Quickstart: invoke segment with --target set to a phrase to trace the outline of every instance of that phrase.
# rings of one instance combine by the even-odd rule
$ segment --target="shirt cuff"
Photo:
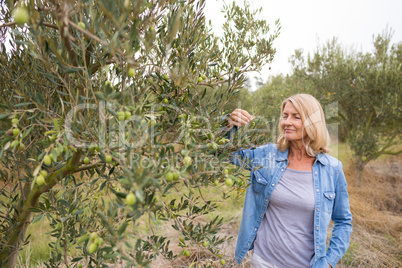
[[[339,260],[335,260],[338,258],[332,258],[327,256],[326,258],[328,263],[329,264],[333,267],[331,268],[335,268],[337,263],[338,263]]]

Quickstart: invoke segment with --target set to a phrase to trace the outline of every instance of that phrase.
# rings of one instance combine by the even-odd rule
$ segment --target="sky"
[[[346,49],[354,49],[358,51],[369,52],[373,50],[373,36],[381,33],[388,27],[394,31],[392,43],[402,42],[402,0],[307,0],[247,0],[252,9],[263,8],[260,18],[265,19],[273,29],[275,19],[279,19],[282,27],[280,34],[273,44],[277,51],[273,63],[264,67],[261,73],[249,73],[250,78],[257,76],[265,82],[271,75],[286,74],[290,73],[291,67],[288,60],[296,49],[303,49],[305,54],[314,52],[316,48],[336,36],[340,42]],[[218,36],[223,34],[222,26],[224,22],[224,15],[221,11],[224,3],[231,4],[233,0],[206,0],[205,17],[212,22],[214,31]],[[251,91],[256,89],[255,78],[251,82]],[[234,0],[241,5],[244,0]]]
[[[392,29],[394,33],[391,43],[402,42],[402,0],[340,0],[334,1],[322,0],[247,0],[252,9],[263,8],[260,18],[265,18],[273,30],[275,20],[279,19],[282,27],[280,35],[274,42],[274,46],[277,50],[274,61],[262,69],[261,74],[255,73],[250,74],[249,77],[259,76],[264,82],[272,75],[287,74],[292,70],[288,60],[296,49],[303,49],[305,54],[314,52],[318,46],[335,37],[346,49],[354,49],[358,51],[373,52],[373,35],[381,34],[387,27]],[[225,20],[221,12],[223,3],[231,4],[233,0],[206,0],[205,17],[212,22],[214,32],[218,35],[223,35],[222,25]],[[251,82],[252,90],[256,89],[255,80]],[[238,1],[240,6],[243,1]]]

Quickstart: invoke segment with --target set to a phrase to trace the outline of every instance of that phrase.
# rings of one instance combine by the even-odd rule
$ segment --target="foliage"
[[[284,76],[280,74],[280,75],[270,77],[266,83],[256,91],[252,95],[251,97],[254,101],[255,107],[256,105],[257,121],[263,122],[264,128],[266,135],[276,140],[278,133],[278,123],[280,119],[280,108],[283,101],[288,97],[294,94],[298,93],[299,88],[293,86],[292,82],[292,78],[288,76]]]
[[[401,59],[402,51],[402,43],[390,44],[392,34],[387,30],[374,38],[374,53],[348,52],[334,39],[323,46],[318,48],[313,55],[309,55],[306,62],[301,50],[297,51],[291,59],[293,66],[293,72],[287,79],[287,87],[293,87],[296,91],[310,93],[320,101],[326,111],[333,113],[335,107],[337,114],[336,118],[340,125],[340,131],[339,135],[342,140],[346,139],[354,154],[355,173],[356,183],[360,185],[363,181],[361,172],[366,164],[384,154],[397,154],[401,152],[392,148],[400,142],[401,124],[401,110],[402,100],[400,95],[402,87],[402,63]]]
[[[225,112],[224,108],[244,84],[247,72],[258,70],[276,53],[272,45],[280,28],[270,35],[265,21],[256,18],[259,13],[251,11],[246,3],[242,8],[234,4],[225,8],[228,22],[224,24],[225,35],[221,38],[214,36],[203,15],[204,1],[116,1],[96,0],[68,1],[23,1],[25,2],[8,1],[1,7],[4,23],[0,27],[7,30],[12,42],[10,53],[2,44],[0,77],[1,183],[0,261],[2,267],[13,267],[19,250],[30,241],[25,232],[28,224],[47,218],[52,229],[48,232],[56,239],[49,244],[53,250],[47,266],[84,264],[88,267],[100,266],[107,267],[117,262],[130,266],[140,265],[147,266],[157,254],[172,259],[187,253],[188,245],[198,245],[201,254],[211,254],[218,259],[222,256],[219,246],[226,238],[218,235],[222,220],[219,216],[204,224],[196,223],[197,219],[215,210],[216,204],[203,198],[201,189],[212,187],[220,189],[223,199],[229,198],[231,191],[246,186],[245,179],[236,169],[225,169],[224,161],[229,150],[224,147],[227,140],[223,138],[221,120]],[[172,252],[170,240],[153,231],[151,222],[170,221],[180,239],[181,252]],[[27,24],[20,18],[18,24],[12,21],[12,11],[18,8],[27,9]],[[245,134],[239,145],[261,139],[260,133]],[[220,97],[204,101],[206,89],[221,92]],[[140,224],[148,224],[152,231],[147,236],[137,231]],[[232,178],[234,183],[232,187],[223,186],[226,177]],[[74,247],[78,255],[72,259],[69,254]],[[172,199],[170,193],[179,193],[181,197]],[[207,240],[207,249],[201,246]]]
[[[399,135],[401,131],[401,99],[400,94],[402,86],[400,54],[402,53],[402,44],[397,44],[390,47],[391,34],[385,33],[376,37],[374,41],[374,53],[358,53],[354,55],[346,55],[336,43],[329,44],[320,52],[316,53],[309,63],[311,69],[308,77],[315,86],[314,90],[321,99],[326,99],[326,104],[330,101],[336,101],[339,106],[339,121],[355,156],[355,164],[356,168],[355,175],[358,185],[363,182],[361,171],[368,162],[378,158],[381,154],[396,154],[401,153],[392,149],[393,146],[399,143]]]

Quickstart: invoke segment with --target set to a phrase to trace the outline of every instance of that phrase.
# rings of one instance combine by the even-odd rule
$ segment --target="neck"
[[[289,151],[288,155],[292,158],[296,158],[296,159],[300,160],[304,158],[310,158],[310,156],[308,155],[306,150],[301,141],[297,141],[299,142],[290,142]]]

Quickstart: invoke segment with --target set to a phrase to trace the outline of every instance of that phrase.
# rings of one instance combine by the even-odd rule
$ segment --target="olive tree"
[[[402,101],[401,97],[402,81],[402,43],[391,44],[392,34],[387,29],[383,34],[373,37],[374,48],[372,53],[365,53],[353,51],[349,52],[334,39],[318,49],[304,61],[303,54],[299,51],[292,57],[293,71],[292,76],[295,87],[310,93],[317,97],[324,106],[337,102],[338,112],[337,120],[340,126],[340,137],[346,140],[354,154],[355,178],[356,185],[361,185],[365,182],[362,173],[366,164],[384,154],[395,155],[402,152],[396,145],[400,144],[401,122],[401,109]]]
[[[14,267],[18,253],[29,241],[25,231],[30,223],[46,219],[50,226],[52,254],[46,265],[54,267],[59,265],[96,267],[148,265],[159,254],[170,260],[183,254],[198,262],[206,254],[216,260],[223,258],[219,245],[227,238],[218,235],[223,218],[218,216],[201,224],[196,219],[214,211],[218,205],[205,194],[207,189],[217,191],[224,202],[236,188],[246,187],[245,178],[238,171],[223,164],[229,149],[223,146],[229,141],[222,136],[222,116],[227,112],[223,108],[243,86],[247,72],[257,71],[274,57],[273,42],[279,32],[279,22],[271,32],[265,20],[258,19],[259,11],[252,11],[246,2],[242,7],[233,4],[224,8],[227,20],[224,25],[225,34],[220,38],[214,35],[203,14],[205,1],[79,0],[46,0],[16,1],[2,0],[0,30],[8,36],[10,42],[2,43],[0,57],[0,167],[0,267]],[[171,251],[171,240],[153,228],[157,222],[169,221],[180,239],[181,252]],[[206,88],[222,93],[204,101]],[[142,223],[151,231],[145,235],[137,229]],[[198,252],[189,252],[188,245],[199,247]],[[247,141],[260,138],[246,135]],[[72,247],[77,254],[71,256]]]

